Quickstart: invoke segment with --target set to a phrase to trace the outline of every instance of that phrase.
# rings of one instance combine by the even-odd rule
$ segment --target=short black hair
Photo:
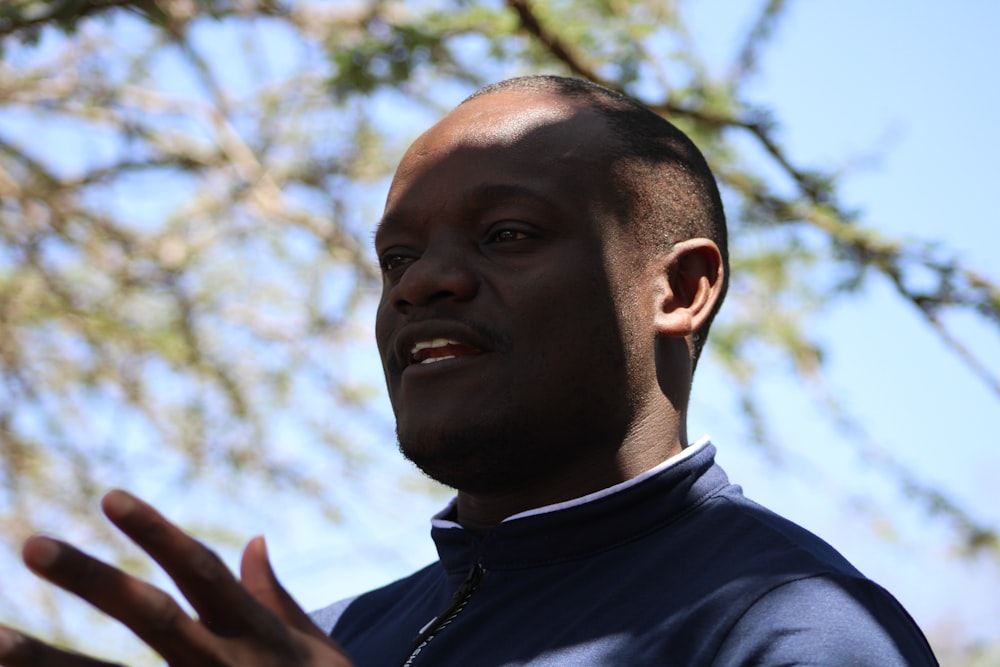
[[[621,93],[584,79],[547,75],[535,75],[509,79],[485,86],[467,98],[462,103],[494,93],[511,90],[555,94],[583,102],[603,117],[619,145],[608,158],[618,182],[626,191],[623,198],[628,207],[628,218],[636,223],[634,230],[639,240],[659,251],[689,238],[709,238],[720,248],[724,266],[722,292],[708,320],[693,336],[693,363],[696,364],[712,323],[727,290],[729,273],[726,220],[716,180],[703,155],[689,137],[669,121],[637,101]]]

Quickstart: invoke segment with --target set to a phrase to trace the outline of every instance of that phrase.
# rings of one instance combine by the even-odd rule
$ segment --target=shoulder
[[[730,594],[719,600],[725,628],[713,663],[721,666],[789,664],[804,665],[937,665],[931,650],[918,626],[895,598],[883,588],[863,575],[833,547],[806,529],[744,497],[737,487],[730,487],[710,499],[703,510],[703,538],[715,555],[713,563]]]
[[[358,596],[353,596],[334,603],[318,610],[309,613],[311,619],[325,634],[330,635],[339,618],[348,607]]]
[[[311,619],[328,635],[332,635],[340,639],[341,635],[377,622],[386,615],[403,616],[415,609],[425,613],[423,608],[429,599],[437,602],[436,589],[440,588],[446,575],[437,561],[408,576],[376,589],[338,601],[328,606],[310,613]]]
[[[740,548],[742,558],[748,559],[747,565],[780,572],[792,579],[798,579],[810,575],[834,573],[863,578],[862,574],[841,554],[827,542],[802,526],[743,496],[738,487],[730,487],[712,498],[707,512],[712,518],[706,521],[705,529],[722,535],[727,543]]]
[[[877,584],[859,576],[831,573],[800,578],[783,583],[765,592],[743,612],[722,643],[713,664],[721,666],[754,664],[758,665],[787,664],[881,666],[933,666],[937,664],[929,645],[914,621],[894,598]]]

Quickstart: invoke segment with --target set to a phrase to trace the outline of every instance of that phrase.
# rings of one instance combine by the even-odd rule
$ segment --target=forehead
[[[530,142],[533,136],[546,132],[550,135],[560,127],[568,125],[577,126],[589,119],[597,120],[593,111],[569,99],[551,94],[522,91],[502,91],[468,101],[456,108],[415,142],[414,149],[423,150],[459,145],[502,148]]]
[[[417,139],[404,156],[394,180],[399,180],[413,170],[427,167],[456,153],[473,152],[487,157],[522,158],[568,163],[574,159],[587,161],[603,151],[611,140],[604,121],[596,111],[577,102],[551,94],[520,91],[502,91],[468,101],[458,107]]]
[[[403,157],[392,183],[386,205],[386,215],[416,197],[426,201],[434,196],[442,203],[455,199],[462,192],[494,185],[515,186],[578,197],[585,193],[594,198],[608,187],[612,168],[609,150],[613,140],[602,117],[590,107],[556,95],[522,91],[502,91],[471,100],[461,105],[416,140]]]

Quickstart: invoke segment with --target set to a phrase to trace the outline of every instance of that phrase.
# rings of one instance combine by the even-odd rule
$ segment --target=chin
[[[546,460],[551,457],[547,447],[540,447],[523,437],[514,436],[509,425],[495,427],[477,426],[459,432],[433,429],[433,433],[413,433],[402,430],[398,433],[400,452],[427,475],[441,484],[469,493],[485,493],[498,492],[520,487],[547,467]]]

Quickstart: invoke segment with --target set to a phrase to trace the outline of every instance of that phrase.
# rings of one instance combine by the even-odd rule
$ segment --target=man
[[[201,617],[191,620],[169,597],[61,543],[35,537],[24,546],[30,568],[124,622],[173,665],[589,665],[934,665],[936,661],[919,630],[898,603],[815,536],[745,499],[713,462],[714,447],[706,441],[688,444],[685,417],[693,369],[726,287],[726,236],[722,208],[713,178],[696,147],[674,127],[629,99],[582,81],[532,76],[503,82],[478,92],[417,140],[399,165],[375,239],[385,281],[375,330],[403,453],[433,477],[459,490],[455,500],[432,523],[441,560],[397,583],[315,613],[318,630],[278,585],[259,539],[247,546],[239,584],[212,554],[129,495],[114,491],[103,501],[106,515],[164,566]],[[105,665],[66,654],[9,631],[0,635],[0,665]]]

